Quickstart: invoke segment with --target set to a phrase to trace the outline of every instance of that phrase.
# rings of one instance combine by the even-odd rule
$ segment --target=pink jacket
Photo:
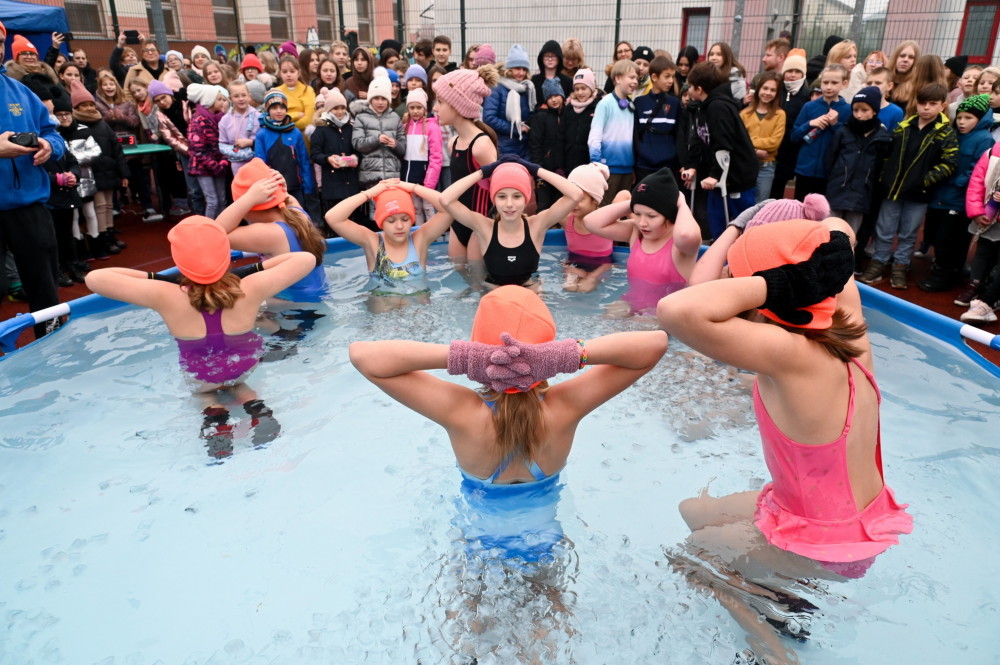
[[[189,150],[187,137],[181,133],[171,119],[161,112],[157,114],[159,125],[159,133],[162,138],[163,142],[170,146],[176,152],[181,155],[187,155]]]
[[[966,211],[969,218],[985,214],[985,202],[1000,186],[1000,143],[998,143],[980,157],[975,166],[968,184],[966,194]],[[985,238],[994,241],[1000,240],[1000,224],[994,224],[981,235]],[[970,233],[974,233],[978,227],[973,221],[969,228]]]
[[[426,131],[426,159],[428,163],[423,185],[430,189],[435,189],[439,180],[443,159],[443,144],[441,128],[436,117],[427,117],[420,121],[410,120],[407,125],[407,159],[411,158],[411,147],[423,146],[423,136]],[[411,140],[410,136],[418,137]]]

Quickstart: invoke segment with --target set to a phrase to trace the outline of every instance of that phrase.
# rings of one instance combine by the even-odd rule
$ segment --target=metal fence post
[[[340,26],[339,35],[340,33],[340,40],[346,43],[347,41],[347,37],[344,18],[344,11],[343,0],[338,0],[338,10]]]
[[[166,53],[168,46],[165,23],[162,8],[161,0],[150,0],[150,10],[152,17],[153,25],[151,26],[155,35],[155,40],[158,48],[161,53]]]
[[[460,38],[461,44],[460,57],[464,59],[466,51],[466,5],[465,0],[460,0],[459,9],[460,7]]]
[[[734,24],[731,43],[732,49],[736,58],[739,58],[741,45],[741,40],[743,21],[743,17],[745,6],[745,0],[736,0],[734,11]]]
[[[234,13],[235,31],[238,58],[242,58],[243,52],[243,46],[240,27],[240,20],[238,6],[238,0],[232,0],[232,5]]]
[[[112,38],[117,39],[120,33],[120,30],[115,0],[109,0],[109,7],[111,15],[112,25],[114,34]]]
[[[851,34],[854,40],[859,43],[863,42],[863,17],[865,9],[865,0],[855,0],[855,9],[852,19],[851,30]]]
[[[396,39],[405,44],[404,31],[403,0],[396,0],[395,4],[396,12]]]
[[[616,0],[615,28],[615,49],[620,40],[620,32],[621,16],[622,0]]]

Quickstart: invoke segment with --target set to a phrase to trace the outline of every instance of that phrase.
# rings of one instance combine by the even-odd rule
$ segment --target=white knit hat
[[[374,79],[373,79],[369,86],[367,99],[370,101],[375,97],[381,97],[390,102],[392,98],[391,83],[388,77],[379,77]]]
[[[188,99],[207,108],[214,104],[219,93],[219,86],[193,83],[187,87]]]
[[[408,92],[406,99],[407,108],[411,104],[416,103],[421,104],[426,110],[428,102],[428,97],[426,92],[422,88],[417,88]]]

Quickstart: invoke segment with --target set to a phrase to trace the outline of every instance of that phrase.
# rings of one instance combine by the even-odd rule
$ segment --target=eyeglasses
[[[144,53],[158,53],[158,49],[154,47],[149,47],[151,48],[146,48],[141,51]]]
[[[884,64],[883,60],[872,58],[871,58],[867,60],[867,64],[879,65],[880,66]]]

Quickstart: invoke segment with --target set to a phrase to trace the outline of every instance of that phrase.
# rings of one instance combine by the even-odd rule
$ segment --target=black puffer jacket
[[[105,121],[101,120],[91,123],[82,122],[79,124],[88,129],[90,133],[101,148],[102,156],[92,162],[91,167],[98,191],[114,190],[120,186],[122,179],[130,177],[129,169],[122,149],[113,130]]]
[[[563,166],[567,174],[579,166],[590,163],[589,148],[587,142],[597,104],[603,96],[603,92],[597,91],[594,99],[585,109],[578,113],[567,100],[559,122],[560,138],[564,152]]]
[[[358,168],[332,168],[328,158],[333,155],[343,156],[356,155],[352,143],[353,125],[349,122],[342,127],[338,127],[333,123],[318,124],[311,137],[310,150],[310,159],[320,167],[322,198],[327,201],[337,201],[345,199],[359,191]]]
[[[564,153],[560,135],[560,120],[563,109],[557,110],[542,106],[531,117],[529,121],[531,129],[528,135],[530,161],[550,171],[554,172],[564,167]]]
[[[891,138],[887,129],[881,125],[867,137],[852,131],[850,125],[844,125],[838,128],[826,152],[827,171],[829,175],[827,184],[826,195],[831,209],[864,212],[869,211],[873,187],[880,177],[880,170],[890,150]]]

